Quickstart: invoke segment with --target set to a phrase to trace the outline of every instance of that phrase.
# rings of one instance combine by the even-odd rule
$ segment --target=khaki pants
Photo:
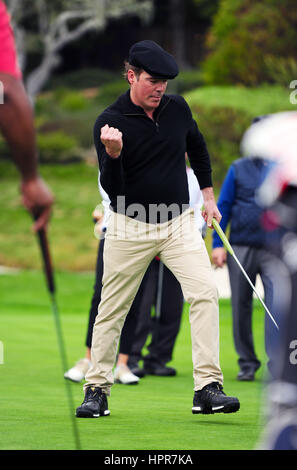
[[[114,382],[112,370],[115,362],[120,335],[125,319],[145,273],[152,259],[158,255],[162,261],[173,273],[181,284],[185,300],[190,304],[190,316],[194,386],[195,391],[216,380],[222,385],[223,379],[219,361],[219,326],[218,293],[212,277],[210,261],[202,237],[195,224],[193,209],[189,209],[168,222],[157,224],[147,224],[123,215],[112,212],[105,238],[103,286],[101,299],[93,331],[91,354],[92,365],[87,374],[84,389],[91,386],[99,387],[108,395]]]

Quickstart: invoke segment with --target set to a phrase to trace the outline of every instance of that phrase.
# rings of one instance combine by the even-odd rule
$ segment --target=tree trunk
[[[179,65],[181,69],[185,69],[189,67],[186,57],[186,51],[185,28],[185,2],[182,0],[170,0],[170,22],[172,34],[172,40],[173,54]]]

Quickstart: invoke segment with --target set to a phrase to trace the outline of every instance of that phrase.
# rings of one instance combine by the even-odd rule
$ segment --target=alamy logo
[[[289,88],[293,89],[295,90],[290,93],[290,103],[293,104],[297,104],[297,88],[296,90],[297,84],[297,80],[294,80],[290,82]]]
[[[290,355],[290,362],[292,365],[296,365],[297,363],[297,340],[292,340],[290,344],[290,349],[294,349],[293,350]]]
[[[150,204],[146,207],[139,203],[126,204],[126,200],[125,196],[117,196],[117,213],[110,211],[110,216],[107,222],[109,227],[107,232],[109,237],[121,240],[126,239],[138,241],[142,240],[158,240],[166,238],[180,238],[187,242],[191,241],[193,238],[192,214],[194,214],[194,208],[190,208],[188,204],[177,205],[173,203],[169,205],[163,204]],[[94,218],[97,220],[94,230],[95,237],[99,239],[103,237],[102,233],[103,209],[99,207],[100,211],[96,211],[102,216]]]

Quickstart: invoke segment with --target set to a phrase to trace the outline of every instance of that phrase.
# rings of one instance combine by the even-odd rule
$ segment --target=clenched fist
[[[122,133],[116,128],[110,127],[107,123],[105,126],[101,128],[101,135],[100,137],[102,142],[105,147],[106,151],[109,155],[110,157],[114,158],[118,158],[120,154],[123,147]]]

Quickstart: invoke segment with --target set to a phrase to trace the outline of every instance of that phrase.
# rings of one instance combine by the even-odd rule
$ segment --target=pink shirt
[[[13,76],[17,78],[22,78],[22,73],[19,67],[15,45],[14,36],[12,28],[10,22],[10,16],[7,10],[5,5],[2,0],[0,0],[0,72],[6,73]]]

